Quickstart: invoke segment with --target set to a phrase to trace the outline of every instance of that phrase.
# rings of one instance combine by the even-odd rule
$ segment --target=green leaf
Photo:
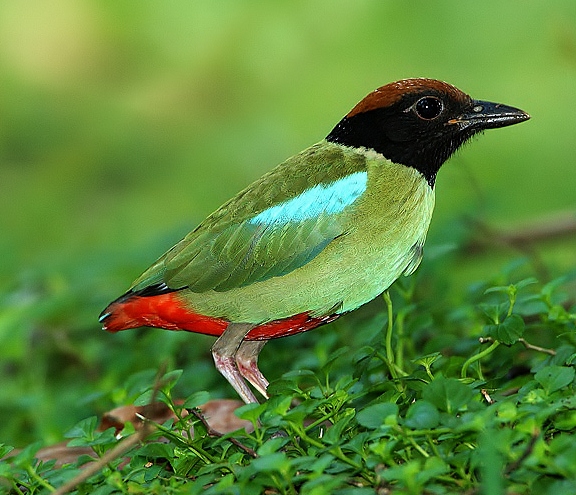
[[[345,415],[329,428],[327,430],[323,438],[324,442],[328,444],[337,444],[341,442],[344,435],[344,431],[348,426],[350,422],[354,416],[354,410],[350,408],[345,411]]]
[[[235,410],[235,415],[241,419],[249,421],[253,424],[256,424],[260,416],[266,409],[266,404],[262,404],[250,403],[240,407]]]
[[[288,437],[281,436],[283,437],[274,437],[269,439],[263,444],[258,448],[257,452],[259,456],[266,456],[276,452],[280,449],[289,441]]]
[[[419,400],[411,404],[407,412],[405,423],[408,427],[415,429],[430,429],[438,426],[440,419],[440,414],[437,408],[432,403],[425,400]]]
[[[285,452],[275,452],[262,457],[257,458],[252,461],[252,467],[258,471],[263,472],[275,472],[288,473],[290,466],[290,462],[286,456]]]
[[[485,290],[483,294],[487,294],[496,292],[503,293],[510,295],[515,292],[528,286],[539,282],[535,277],[529,277],[516,283],[505,286],[497,286],[491,287]]]
[[[308,464],[308,469],[313,472],[321,474],[325,472],[330,465],[334,462],[334,456],[328,453],[324,453],[317,458],[309,465]]]
[[[2,444],[0,444],[0,459],[2,459],[7,455],[14,450],[14,447],[8,445]]]
[[[496,340],[506,345],[511,345],[517,342],[523,335],[525,328],[525,323],[521,316],[517,314],[511,314],[501,323],[497,324],[487,325],[485,328],[486,333],[495,340]]]
[[[570,432],[576,429],[576,411],[572,410],[573,411],[562,411],[554,417],[553,423],[555,428],[569,432]]]
[[[184,408],[189,409],[195,408],[199,406],[204,404],[210,400],[210,394],[206,391],[198,391],[187,398],[183,405]]]
[[[156,442],[152,442],[143,445],[142,447],[138,449],[138,455],[147,457],[145,458],[162,459],[169,459],[174,456],[174,445]]]
[[[157,395],[154,390],[150,389],[139,395],[133,402],[133,405],[138,406],[144,406],[149,405],[152,401],[153,397]]]
[[[398,406],[393,403],[378,403],[366,407],[357,413],[356,418],[358,423],[363,426],[370,429],[375,429],[385,424],[385,420],[390,416],[398,416]]]
[[[356,487],[346,487],[347,483],[346,475],[322,474],[320,476],[310,479],[304,483],[298,493],[305,495],[324,495],[328,494],[347,495],[374,495],[374,488]],[[296,493],[294,492],[284,492],[287,493]],[[341,488],[343,486],[346,488]]]
[[[91,437],[82,437],[74,438],[67,443],[68,447],[87,447],[101,445],[107,445],[112,444],[116,442],[115,432],[115,428],[112,427],[102,432],[97,432]]]
[[[437,352],[433,352],[435,353],[428,354],[424,356],[418,357],[419,358],[413,360],[414,363],[418,365],[424,366],[425,368],[429,368],[432,364],[440,358],[442,357],[441,353]]]
[[[510,401],[503,402],[497,403],[496,412],[498,420],[503,423],[511,423],[516,420],[518,415],[518,411],[515,403]]]
[[[575,372],[574,368],[561,366],[551,365],[543,368],[535,374],[535,378],[548,395],[570,384],[574,380]]]
[[[471,388],[455,378],[438,377],[424,387],[422,396],[427,401],[431,403],[440,410],[453,414],[465,406],[473,398],[474,392]]]
[[[164,389],[170,389],[174,386],[181,376],[184,370],[180,369],[177,369],[166,373],[161,380],[163,390]]]
[[[495,293],[503,293],[507,294],[510,290],[510,286],[494,286],[489,288],[484,291],[484,294]]]
[[[509,306],[509,302],[505,302],[507,303],[494,304],[480,303],[479,307],[483,312],[492,324],[496,324],[500,322],[505,316]]]
[[[536,284],[538,283],[538,279],[534,277],[529,277],[527,278],[522,280],[514,284],[518,290],[522,289],[530,285]]]
[[[97,416],[92,416],[79,422],[67,432],[64,435],[65,438],[80,438],[91,439],[94,437],[98,421]]]
[[[317,382],[317,378],[316,373],[310,370],[302,369],[296,369],[298,370],[294,370],[284,373],[281,377],[287,379],[293,378],[306,377],[312,377],[316,379]]]

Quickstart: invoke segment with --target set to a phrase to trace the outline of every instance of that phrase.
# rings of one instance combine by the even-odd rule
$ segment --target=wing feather
[[[404,276],[409,276],[413,274],[419,266],[421,262],[423,255],[423,250],[426,236],[425,235],[419,240],[414,244],[408,254],[409,261],[406,267],[403,272]]]
[[[323,142],[308,149],[279,166],[230,200],[163,256],[133,284],[132,290],[141,290],[152,284],[164,283],[173,290],[186,287],[195,292],[225,291],[284,275],[306,264],[320,253],[332,240],[345,233],[345,217],[365,191],[367,179],[365,158],[359,154],[345,150],[331,143]],[[319,151],[327,146],[331,163],[326,163],[326,156]]]

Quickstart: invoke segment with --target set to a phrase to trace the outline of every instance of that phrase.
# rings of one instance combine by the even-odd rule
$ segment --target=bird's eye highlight
[[[414,110],[417,115],[421,118],[425,120],[433,120],[439,116],[443,109],[443,104],[441,100],[435,97],[424,97],[418,100],[414,106]]]

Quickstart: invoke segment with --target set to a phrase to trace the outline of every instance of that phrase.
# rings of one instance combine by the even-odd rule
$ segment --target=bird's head
[[[337,125],[327,137],[329,141],[352,147],[373,149],[392,161],[414,168],[421,172],[432,187],[440,167],[456,150],[475,134],[486,129],[503,127],[527,120],[531,117],[524,111],[508,106],[474,99],[450,84],[433,79],[413,78],[390,83],[375,90],[358,103]]]

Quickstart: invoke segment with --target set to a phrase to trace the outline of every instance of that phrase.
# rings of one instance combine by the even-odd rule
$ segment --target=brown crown
[[[411,78],[394,82],[383,86],[375,90],[369,94],[356,105],[345,117],[350,118],[358,114],[381,108],[388,107],[394,104],[404,95],[408,93],[430,90],[446,94],[457,100],[464,100],[469,99],[469,96],[450,84],[438,80],[423,78]]]

